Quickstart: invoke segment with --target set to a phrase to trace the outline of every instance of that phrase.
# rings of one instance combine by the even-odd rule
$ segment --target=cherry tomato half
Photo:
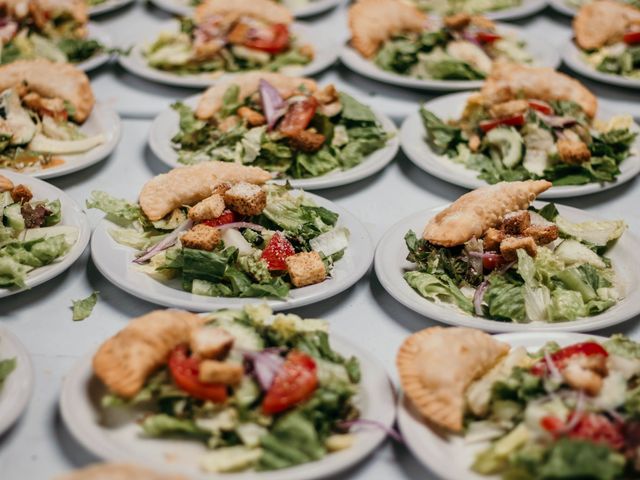
[[[548,103],[541,100],[528,100],[529,107],[546,115],[553,115],[554,111],[552,107]]]
[[[501,126],[522,126],[525,122],[525,118],[523,114],[519,114],[511,117],[502,118],[498,119],[486,120],[479,123],[479,126],[482,131],[486,133],[495,128]]]
[[[290,105],[283,119],[279,125],[278,130],[287,136],[292,136],[296,135],[307,128],[314,116],[318,107],[318,102],[315,97],[308,97],[303,100],[297,101]]]
[[[628,32],[624,34],[623,39],[624,42],[628,44],[636,44],[640,43],[640,31],[631,31],[633,32]]]
[[[558,368],[562,369],[570,358],[579,355],[591,356],[598,355],[606,357],[608,356],[607,351],[598,343],[592,341],[588,342],[583,342],[568,346],[552,354],[551,355],[551,359]],[[541,359],[531,367],[531,373],[535,375],[542,375],[546,373],[547,367],[545,359]]]
[[[280,233],[276,232],[271,238],[261,255],[261,259],[265,260],[269,270],[278,270],[283,271],[287,269],[286,262],[285,263],[286,258],[295,254],[295,250],[291,243]]]
[[[289,31],[287,25],[283,24],[275,24],[269,28],[262,29],[254,36],[249,36],[244,42],[244,46],[269,53],[275,54],[283,51],[287,49],[289,45]]]
[[[176,385],[191,396],[200,400],[221,403],[226,401],[227,397],[227,390],[226,386],[219,384],[204,383],[198,379],[200,360],[196,358],[188,356],[187,347],[182,344],[174,349],[170,355],[168,364],[171,375]]]
[[[234,212],[226,208],[219,217],[212,219],[205,220],[200,223],[202,223],[209,226],[214,227],[227,224],[232,223],[236,221],[236,216]]]
[[[265,396],[262,405],[263,411],[268,414],[275,414],[286,410],[306,400],[312,396],[317,387],[318,381],[316,371],[316,364],[313,358],[306,354],[298,351],[292,351],[288,355],[284,363],[276,375],[274,381]]]
[[[502,36],[496,33],[490,32],[486,32],[480,31],[475,34],[475,37],[478,42],[483,43],[492,43],[502,38]]]

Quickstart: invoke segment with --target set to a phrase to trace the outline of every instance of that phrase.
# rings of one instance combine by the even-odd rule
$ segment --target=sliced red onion
[[[564,435],[572,432],[574,428],[578,425],[583,416],[585,404],[585,397],[583,392],[579,390],[575,408],[568,423],[557,432],[560,435]]]
[[[476,315],[483,316],[482,303],[484,296],[489,284],[488,280],[484,280],[477,288],[474,294],[473,302]]]
[[[254,223],[248,222],[234,222],[230,223],[224,224],[215,227],[221,230],[225,230],[231,228],[237,229],[242,228],[249,228],[253,230],[261,232],[265,230],[265,227]]]
[[[482,45],[480,41],[478,40],[476,35],[471,33],[467,31],[463,31],[461,35],[462,38],[467,41],[481,48],[482,50]]]
[[[387,426],[380,422],[375,420],[365,419],[355,419],[357,420],[344,421],[339,423],[338,426],[340,428],[348,429],[353,426],[368,426],[377,428],[385,432],[389,436],[399,443],[404,443],[404,440],[399,432],[392,428]]]
[[[552,380],[559,383],[562,382],[563,377],[560,372],[548,351],[544,351],[544,357],[548,371]]]
[[[496,273],[502,274],[506,273],[509,269],[517,263],[515,260],[504,265],[498,269],[497,268]]]
[[[609,409],[608,411],[607,409],[607,414],[613,418],[616,423],[622,424],[626,423],[626,418],[618,412],[613,409]]]
[[[272,130],[279,118],[285,114],[287,110],[287,106],[277,89],[264,79],[261,79],[259,83],[259,90],[263,112],[267,121],[267,126],[268,130]]]
[[[549,126],[555,128],[563,128],[577,123],[576,119],[571,117],[563,116],[547,115],[543,113],[536,110],[535,112],[541,120]]]
[[[244,356],[253,366],[253,373],[260,386],[263,391],[267,391],[271,386],[277,373],[280,369],[285,361],[280,354],[281,349],[266,349],[258,352],[244,351]]]
[[[190,219],[184,222],[159,242],[145,251],[137,258],[133,262],[137,264],[141,264],[144,263],[160,252],[167,249],[175,244],[180,234],[184,231],[190,229],[193,223]]]

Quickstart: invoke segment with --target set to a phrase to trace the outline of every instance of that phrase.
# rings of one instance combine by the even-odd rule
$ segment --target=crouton
[[[237,115],[246,121],[250,127],[254,127],[259,126],[266,124],[266,120],[264,116],[260,113],[250,108],[244,106],[237,109]]]
[[[234,185],[224,193],[224,200],[228,208],[242,215],[257,215],[261,213],[266,206],[267,197],[265,192],[260,186],[243,182]]]
[[[559,231],[557,226],[555,225],[542,226],[538,225],[531,225],[525,229],[523,233],[526,236],[532,237],[537,245],[545,245],[557,239],[559,235]]]
[[[237,22],[236,24],[227,35],[227,41],[232,44],[236,44],[241,45],[245,43],[249,35],[251,27],[247,23],[241,22]]]
[[[219,194],[214,194],[197,203],[197,204],[189,209],[188,216],[193,222],[198,222],[219,217],[225,211],[225,205],[224,198]]]
[[[13,182],[8,178],[2,175],[0,175],[0,193],[13,190],[14,186]]]
[[[532,237],[507,237],[500,243],[500,251],[506,261],[512,261],[517,259],[517,250],[524,249],[527,254],[533,257],[535,257],[537,253],[537,247],[535,242]]]
[[[301,46],[300,46],[298,50],[299,53],[310,60],[312,60],[313,59],[315,55],[313,46],[309,44],[305,44]]]
[[[498,118],[509,117],[517,115],[526,113],[529,108],[529,103],[525,100],[511,100],[504,102],[500,103],[490,106],[489,111],[490,115],[494,118]]]
[[[480,137],[476,134],[472,134],[469,139],[468,145],[470,150],[475,153],[475,152],[479,151],[481,144],[481,142]]]
[[[33,194],[28,186],[21,184],[15,186],[11,191],[11,195],[12,199],[16,202],[23,203],[29,202],[33,198]]]
[[[500,251],[500,243],[504,240],[505,236],[504,232],[500,230],[493,228],[489,228],[486,232],[483,238],[483,246],[485,251]]]
[[[324,135],[308,130],[301,131],[289,137],[289,145],[295,150],[300,150],[306,152],[314,152],[319,150],[323,145],[326,139]]]
[[[303,252],[286,258],[287,270],[292,282],[295,287],[301,287],[319,283],[325,280],[327,274],[325,266],[318,252],[313,251],[311,252]]]
[[[323,88],[316,91],[313,95],[318,101],[322,105],[329,104],[339,100],[339,94],[337,90],[333,84],[328,84]]]
[[[205,360],[200,363],[198,378],[201,382],[208,383],[215,383],[227,385],[235,385],[241,382],[244,374],[244,370],[242,365],[238,363],[222,362],[215,360]]]
[[[518,210],[520,211],[511,212],[505,215],[502,221],[501,230],[508,235],[521,235],[524,231],[524,230],[530,226],[530,215],[528,211],[524,210]]]
[[[567,139],[561,139],[557,141],[556,146],[560,160],[564,163],[578,165],[589,161],[591,157],[590,151],[587,145],[583,142],[579,140]]]
[[[182,247],[208,251],[212,251],[221,241],[221,232],[216,228],[201,224],[196,225],[181,237]]]
[[[211,359],[220,359],[226,357],[233,345],[235,339],[233,335],[221,328],[213,327],[202,327],[192,331],[190,337],[190,346],[192,351],[202,358]]]
[[[446,28],[453,30],[461,30],[467,27],[471,22],[472,17],[467,13],[461,12],[456,14],[450,15],[443,18],[443,23]]]

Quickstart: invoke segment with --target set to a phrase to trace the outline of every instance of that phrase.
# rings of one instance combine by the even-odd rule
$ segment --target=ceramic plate
[[[421,416],[412,406],[406,397],[400,396],[398,411],[398,425],[402,433],[405,442],[414,455],[425,467],[434,472],[441,478],[445,480],[500,480],[498,475],[487,476],[474,473],[470,469],[477,453],[487,447],[487,443],[470,445],[465,443],[463,437],[436,433],[421,420]],[[575,333],[549,332],[532,332],[530,333],[514,333],[497,335],[496,338],[510,344],[514,347],[522,346],[531,351],[537,351],[548,342],[554,341],[563,346],[593,339],[601,341],[606,338]]]
[[[343,0],[311,0],[299,6],[295,6],[299,1],[294,0],[286,1],[282,3],[289,8],[295,17],[301,18],[316,15],[335,7],[340,4]],[[190,0],[150,0],[155,6],[170,13],[183,16],[188,16],[193,12],[194,8]]]
[[[406,260],[408,251],[404,241],[405,234],[410,230],[420,233],[430,218],[443,208],[437,208],[418,212],[400,221],[389,229],[378,245],[375,256],[375,270],[379,280],[387,292],[402,304],[420,314],[443,323],[480,329],[493,332],[536,331],[590,331],[603,328],[623,322],[640,314],[640,296],[634,293],[640,286],[640,270],[635,252],[640,251],[640,240],[628,230],[606,254],[611,260],[617,276],[626,296],[610,309],[598,315],[567,322],[545,323],[517,323],[501,322],[465,314],[452,305],[445,303],[435,303],[422,297],[405,282],[403,273],[415,266]],[[589,212],[557,204],[560,214],[569,221],[580,222],[600,219]],[[613,220],[617,219],[614,212],[608,219]],[[545,203],[535,202],[536,207],[541,207]]]
[[[578,10],[570,5],[566,0],[548,0],[549,5],[555,10],[563,14],[571,17],[575,16]]]
[[[327,174],[319,177],[303,179],[292,179],[288,182],[294,187],[310,190],[334,187],[352,183],[374,174],[381,170],[396,156],[399,146],[399,141],[396,127],[392,120],[377,110],[375,114],[385,130],[393,135],[388,141],[386,146],[368,156],[362,163],[351,169]],[[171,168],[185,166],[178,162],[178,153],[172,148],[171,138],[179,131],[179,115],[172,109],[167,109],[155,118],[152,124],[149,137],[149,145],[154,154]],[[192,108],[196,108],[200,96],[189,97],[183,102]]]
[[[533,15],[546,7],[547,3],[546,0],[522,0],[521,5],[511,8],[483,13],[482,15],[494,20],[510,20],[522,18]]]
[[[147,45],[151,44],[162,31],[178,31],[178,24],[174,20],[165,23],[153,33],[146,32],[146,39],[133,47],[129,55],[119,55],[119,62],[126,69],[132,73],[148,80],[166,84],[184,87],[199,88],[207,87],[222,79],[227,79],[234,74],[214,73],[209,73],[181,75],[153,68],[149,66],[143,52]],[[286,69],[287,74],[298,76],[308,76],[316,74],[332,65],[337,60],[337,47],[332,39],[318,34],[313,27],[299,23],[293,23],[292,28],[302,44],[307,43],[314,47],[314,58],[311,63],[303,66],[293,66]]]
[[[182,290],[179,278],[170,282],[162,283],[139,271],[132,262],[135,258],[136,250],[116,243],[108,233],[114,224],[103,219],[94,230],[91,243],[92,258],[97,267],[104,276],[117,286],[135,296],[154,303],[170,307],[177,307],[195,311],[210,311],[223,308],[239,308],[246,304],[255,302],[256,298],[232,298],[199,296]],[[331,278],[319,284],[291,290],[288,298],[284,300],[264,300],[275,310],[284,310],[310,304],[336,295],[349,288],[365,274],[371,265],[373,254],[373,247],[371,239],[364,226],[351,214],[337,205],[317,195],[306,193],[317,205],[330,209],[340,215],[337,227],[346,227],[350,232],[349,246],[342,259],[335,263]]]
[[[403,151],[412,162],[421,169],[432,175],[456,185],[472,189],[488,185],[485,181],[477,178],[478,172],[470,169],[449,159],[446,155],[440,155],[433,151],[425,139],[425,131],[418,111],[405,119],[401,128],[400,141]],[[553,187],[539,196],[544,199],[572,197],[596,193],[618,186],[634,178],[640,171],[640,135],[635,141],[632,147],[634,153],[620,164],[621,171],[615,182],[595,183],[581,185]],[[470,92],[463,92],[439,97],[424,104],[426,108],[444,120],[460,118]],[[600,107],[598,118],[607,119],[616,115]],[[634,124],[634,128],[640,132],[640,127]]]
[[[195,442],[161,439],[144,439],[139,436],[139,426],[130,418],[120,418],[117,424],[109,425],[101,421],[100,400],[106,389],[92,373],[90,356],[81,359],[64,381],[61,394],[60,407],[64,422],[75,438],[86,448],[100,458],[111,461],[128,461],[145,464],[156,469],[180,472],[194,479],[203,479],[221,478],[233,480],[306,480],[329,476],[352,466],[366,457],[383,441],[386,435],[380,428],[353,428],[356,439],[352,448],[331,454],[319,461],[272,472],[252,472],[218,475],[206,475],[198,470],[198,458],[208,450],[204,446]],[[374,419],[387,427],[393,424],[395,416],[394,393],[383,366],[366,350],[332,335],[331,341],[336,350],[346,356],[356,356],[360,361],[362,376],[360,393],[354,398],[362,419]]]
[[[0,436],[15,422],[26,408],[32,393],[34,381],[34,374],[32,365],[29,354],[18,338],[11,333],[7,328],[2,326],[0,329],[0,360],[16,358],[16,367],[6,379],[0,391]]]
[[[112,48],[112,38],[104,27],[91,22],[88,25],[88,38],[97,40],[106,48]],[[108,62],[111,57],[110,53],[100,53],[82,62],[75,64],[77,68],[86,72],[97,68]]]
[[[44,199],[52,200],[59,199],[61,203],[61,210],[62,216],[60,225],[75,226],[78,230],[78,238],[67,254],[51,264],[34,270],[28,274],[25,288],[0,288],[0,298],[6,297],[34,287],[47,281],[62,273],[72,265],[83,252],[89,241],[91,230],[85,214],[81,209],[71,198],[58,188],[41,180],[35,179],[29,176],[5,170],[0,170],[0,174],[7,177],[15,184],[25,184],[31,189],[35,200]]]
[[[340,59],[348,68],[364,76],[386,83],[413,88],[442,91],[460,90],[478,88],[482,86],[484,80],[448,80],[420,79],[387,71],[380,68],[372,61],[362,56],[347,43],[341,50]],[[521,29],[503,24],[498,24],[498,31],[513,33],[527,42],[527,48],[533,57],[536,65],[550,67],[555,69],[560,63],[560,57],[557,51],[545,40],[539,37],[532,37]]]
[[[95,16],[99,15],[119,9],[137,0],[106,0],[102,3],[89,7],[89,16]]]

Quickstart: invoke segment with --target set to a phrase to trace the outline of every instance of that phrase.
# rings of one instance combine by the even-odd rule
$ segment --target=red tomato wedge
[[[261,259],[265,260],[269,270],[278,270],[283,271],[287,269],[286,262],[285,263],[286,258],[295,254],[295,250],[291,243],[280,233],[276,232],[271,238],[261,255]]]
[[[227,390],[226,386],[219,384],[204,383],[199,381],[198,377],[200,362],[197,358],[188,356],[187,347],[182,345],[175,348],[170,355],[168,364],[171,375],[177,386],[196,399],[218,403],[226,402],[227,396]]]
[[[502,118],[498,119],[486,120],[479,123],[479,126],[482,131],[486,133],[495,128],[501,126],[522,126],[525,122],[525,118],[523,114],[519,114],[511,117]]]
[[[287,136],[294,136],[306,129],[313,118],[316,112],[318,105],[318,101],[313,97],[308,97],[303,100],[297,101],[290,105],[283,119],[279,125],[278,130]]]
[[[625,443],[624,437],[622,431],[622,425],[614,423],[605,416],[600,414],[588,412],[579,413],[571,412],[566,423],[554,416],[549,416],[543,417],[540,421],[541,427],[556,437],[566,436],[575,439],[587,440],[596,443],[605,444],[616,450],[620,450],[624,447]],[[571,422],[575,422],[574,415],[581,415],[573,427],[568,425]],[[567,430],[567,425],[571,429]]]
[[[306,400],[312,396],[317,387],[318,381],[316,371],[316,364],[313,358],[306,354],[298,351],[292,351],[287,356],[285,362],[277,373],[271,386],[264,397],[262,405],[263,412],[267,414],[275,414],[286,410]]]
[[[214,227],[227,224],[232,223],[236,221],[236,214],[232,211],[226,208],[219,217],[212,219],[205,220],[200,223],[202,223],[209,226]]]
[[[497,268],[504,264],[504,257],[500,254],[485,253],[482,258],[483,264],[483,269],[486,271],[492,271]]]
[[[492,43],[502,38],[502,36],[496,33],[490,32],[484,32],[480,31],[475,34],[475,37],[478,42],[483,43]]]
[[[530,108],[546,115],[553,115],[554,111],[552,107],[548,103],[541,100],[529,100],[528,103]]]
[[[244,46],[269,53],[275,54],[283,51],[288,48],[290,35],[287,25],[283,24],[275,24],[269,28],[261,29],[254,35],[249,34],[249,36],[244,42]]]
[[[624,34],[623,39],[624,42],[628,44],[636,44],[640,43],[640,31],[631,31],[633,32],[628,32]]]
[[[552,362],[560,369],[562,369],[570,358],[579,355],[591,356],[598,355],[606,357],[608,356],[608,352],[598,343],[590,341],[592,342],[584,342],[568,346],[550,355]],[[545,359],[541,359],[531,367],[531,373],[535,375],[542,375],[546,373],[547,367]]]
[[[540,421],[540,426],[545,430],[553,434],[554,434],[560,431],[564,428],[565,424],[562,420],[554,416],[544,416]]]

